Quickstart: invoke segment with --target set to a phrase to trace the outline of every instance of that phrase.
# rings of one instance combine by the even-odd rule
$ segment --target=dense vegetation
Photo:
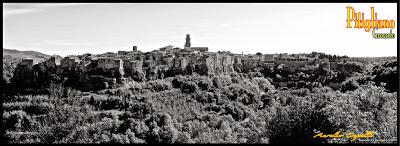
[[[398,88],[397,61],[388,61],[374,66],[369,70],[350,73],[337,72],[320,68],[313,70],[304,70],[296,72],[290,72],[283,66],[278,66],[272,69],[263,68],[251,70],[247,73],[233,73],[228,75],[202,76],[196,74],[188,75],[181,75],[143,82],[130,81],[114,89],[106,89],[93,92],[82,92],[65,84],[49,83],[50,87],[46,89],[46,94],[36,95],[8,94],[3,96],[4,103],[3,124],[6,129],[5,137],[9,143],[295,143],[327,143],[334,142],[329,139],[312,138],[317,130],[326,133],[335,133],[336,131],[360,133],[370,130],[377,132],[376,139],[397,139],[397,95]],[[275,83],[294,81],[293,85],[284,87]],[[332,82],[339,83],[335,86],[330,84]]]

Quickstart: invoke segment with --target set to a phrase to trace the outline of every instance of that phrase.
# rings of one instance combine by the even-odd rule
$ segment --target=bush
[[[195,143],[192,139],[189,133],[187,132],[179,132],[178,137],[176,143],[181,144],[189,144],[187,143],[191,144]]]
[[[38,104],[38,103],[32,105],[25,108],[24,111],[25,111],[29,114],[34,115],[40,115],[49,113],[50,111],[54,109],[54,106],[53,105],[46,102],[42,103]]]
[[[225,94],[229,99],[234,101],[237,100],[241,102],[246,105],[253,103],[256,101],[256,97],[255,93],[254,93],[248,89],[245,88],[241,85],[237,84],[233,84],[229,86],[228,85],[227,90],[225,87]]]
[[[370,83],[368,83],[353,91],[350,91],[345,94],[341,94],[333,97],[335,98],[325,106],[322,110],[325,114],[329,116],[329,120],[336,126],[340,127],[340,131],[345,132],[361,131],[363,132],[369,130],[374,131],[377,133],[375,138],[384,140],[388,139],[392,139],[398,136],[397,129],[397,115],[398,117],[397,108],[397,93],[387,93],[383,87],[376,86]]]
[[[27,108],[27,107],[32,105],[32,103],[30,102],[14,102],[10,103],[3,103],[4,112],[5,111],[10,111],[19,110],[23,110]]]
[[[131,118],[142,119],[148,116],[150,116],[150,114],[156,111],[155,106],[152,102],[138,102],[130,101],[128,102],[128,106],[127,113],[126,111],[122,117],[123,118]]]
[[[147,132],[149,131],[149,127],[144,123],[144,121],[132,118],[125,119],[118,129],[119,134],[120,133],[125,131],[125,132],[129,130],[129,131],[133,130],[132,133],[134,133],[138,138],[142,138],[142,139],[146,137]]]
[[[43,141],[41,141],[39,133],[35,132],[8,132],[4,135],[8,138],[9,138],[9,142],[12,144],[32,144],[43,143]]]
[[[184,82],[181,88],[182,92],[187,93],[194,93],[198,88],[198,87],[196,83],[191,81],[186,81],[188,82]]]
[[[210,79],[206,78],[208,79],[203,79],[198,82],[198,87],[199,85],[200,89],[207,91],[208,90],[212,87],[212,83]]]
[[[261,101],[263,102],[264,107],[271,107],[275,104],[275,100],[271,95],[267,94],[263,94],[261,97]]]
[[[398,79],[399,81],[397,65],[397,60],[393,60],[395,61],[389,61],[382,65],[380,65],[374,66],[374,67],[371,73],[372,77],[372,79],[376,84],[377,85],[381,85],[381,83],[385,83],[385,85],[384,87],[391,92],[395,92],[399,90],[399,84]]]
[[[341,92],[352,91],[358,89],[360,87],[359,83],[355,80],[351,78],[347,80],[342,83],[340,88]]]
[[[218,88],[222,88],[222,81],[218,78],[216,77],[215,76],[212,80],[214,87]]]
[[[119,96],[113,96],[107,97],[97,96],[93,97],[92,95],[90,102],[89,103],[97,108],[101,110],[121,109],[125,108],[126,104],[123,98]]]
[[[184,82],[185,80],[186,82],[186,78],[181,75],[179,75],[175,76],[176,77],[172,80],[172,84],[174,88],[181,88],[181,87]]]
[[[297,98],[303,98],[301,97],[295,97],[294,98],[292,105],[285,106],[281,106],[277,105],[276,109],[276,113],[269,122],[267,128],[270,129],[268,136],[270,144],[283,143],[308,143],[306,144],[315,143],[326,142],[326,138],[322,140],[313,138],[314,134],[314,129],[321,131],[325,133],[333,133],[337,131],[338,127],[332,125],[327,116],[324,115],[322,111],[316,110],[314,105],[310,101],[299,99],[301,100],[297,100]]]
[[[222,86],[227,86],[231,84],[232,82],[232,80],[230,76],[226,75],[220,75],[216,77],[219,78],[221,80],[222,84]]]
[[[126,84],[126,88],[130,89],[132,91],[141,91],[142,87],[138,82],[133,81],[131,82],[130,82]]]
[[[110,118],[101,118],[101,121],[91,124],[87,123],[83,125],[80,125],[74,128],[66,135],[59,141],[56,142],[58,143],[110,143],[112,138],[108,137],[115,127],[114,126],[114,120]]]
[[[56,102],[55,109],[50,111],[47,115],[47,117],[45,123],[41,129],[39,129],[39,133],[41,134],[41,137],[45,143],[55,143],[59,142],[67,136],[69,135],[78,127],[89,121],[93,121],[94,120],[91,113],[90,109],[86,106],[82,107],[78,106],[73,106],[60,102]]]
[[[241,121],[245,119],[248,115],[245,112],[242,105],[237,104],[236,102],[233,102],[228,104],[224,106],[225,113],[223,114],[230,114],[235,121]]]
[[[172,119],[170,115],[165,113],[164,114],[156,113],[155,115],[154,113],[150,119],[145,122],[148,123],[150,130],[147,135],[146,140],[148,143],[175,143],[178,137],[178,130],[174,127]]]
[[[132,132],[129,128],[127,131],[126,129],[125,135],[127,135],[130,141],[130,143],[144,143],[146,142],[142,139],[140,139],[136,137],[134,132]]]
[[[46,114],[54,108],[54,106],[53,105],[46,102],[40,103],[22,102],[16,102],[12,103],[4,103],[3,106],[5,111],[23,110],[29,114],[34,115]]]
[[[261,77],[255,77],[257,78],[253,78],[253,80],[256,84],[257,85],[258,85],[261,90],[265,92],[274,92],[275,88],[269,81],[268,79]]]
[[[210,103],[214,101],[215,102],[219,101],[218,100],[215,96],[214,93],[210,92],[203,92],[199,91],[201,92],[197,92],[194,96],[196,100],[202,103]]]
[[[17,110],[15,111],[7,112],[3,113],[3,122],[5,129],[5,130],[20,131],[35,130],[35,124],[36,122],[31,119],[31,116],[27,115],[27,113],[21,110]]]
[[[163,80],[156,80],[154,81],[146,82],[146,89],[148,89],[152,91],[162,91],[172,89],[171,83],[167,82]]]

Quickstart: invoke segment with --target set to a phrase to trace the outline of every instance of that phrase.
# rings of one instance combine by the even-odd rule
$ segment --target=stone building
[[[190,36],[190,34],[186,34],[186,39],[184,47],[185,48],[191,47]]]
[[[81,60],[79,58],[75,57],[64,57],[64,58],[60,60],[60,65],[63,67],[67,67],[72,68],[70,67],[75,67],[77,63],[78,64]]]
[[[32,67],[32,66],[37,64],[41,61],[37,58],[23,58],[21,64],[22,65],[28,66]]]
[[[185,57],[177,57],[173,59],[173,67],[176,68],[185,69],[188,64],[188,59]]]
[[[113,65],[114,69],[118,69],[118,70],[122,77],[124,74],[124,70],[123,63],[122,59],[114,59],[113,61]]]
[[[60,65],[60,59],[58,59],[55,57],[50,57],[50,59],[46,60],[46,66],[49,67],[53,68],[59,65]]]
[[[190,49],[192,51],[204,52],[208,52],[208,47],[188,47],[188,49]]]
[[[117,52],[118,56],[123,56],[128,54],[128,52],[126,51],[119,51]]]
[[[293,72],[297,70],[298,69],[300,69],[306,67],[307,64],[310,64],[310,62],[306,61],[276,61],[275,64],[276,65],[284,64],[289,70],[291,72]]]
[[[99,58],[98,61],[97,67],[104,69],[109,69],[114,68],[114,59],[110,58]]]
[[[273,54],[265,54],[264,57],[264,61],[274,61],[275,59]]]

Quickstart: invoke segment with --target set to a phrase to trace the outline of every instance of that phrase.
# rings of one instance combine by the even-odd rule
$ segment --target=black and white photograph
[[[380,3],[181,3],[3,3],[2,108],[2,144],[394,144],[398,145],[398,100],[399,84],[398,61],[398,1]]]

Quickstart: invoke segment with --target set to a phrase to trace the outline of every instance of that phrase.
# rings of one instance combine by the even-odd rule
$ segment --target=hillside
[[[3,56],[9,55],[16,58],[32,57],[41,58],[48,58],[52,55],[49,55],[35,51],[21,51],[13,49],[4,49],[3,47]]]

